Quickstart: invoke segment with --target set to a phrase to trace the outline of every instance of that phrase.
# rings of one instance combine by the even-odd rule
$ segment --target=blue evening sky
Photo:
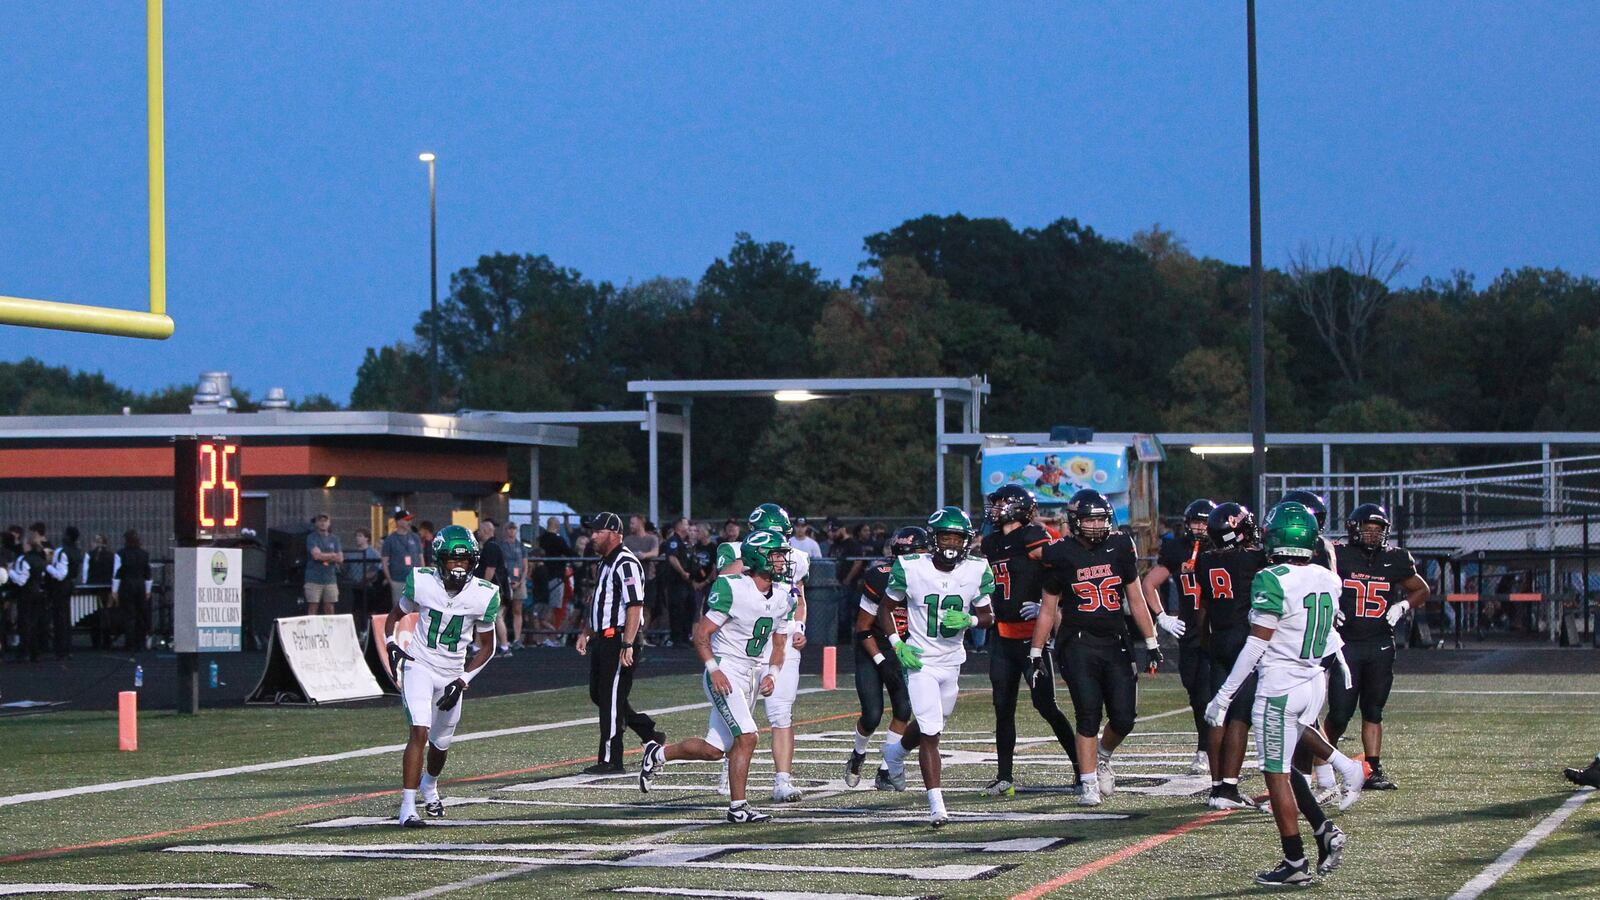
[[[418,151],[439,153],[440,282],[487,251],[540,252],[589,276],[621,283],[661,275],[694,278],[742,232],[790,243],[829,277],[847,279],[860,263],[862,237],[926,212],[1005,217],[1022,228],[1068,215],[1116,238],[1158,222],[1176,231],[1197,254],[1248,261],[1243,3],[584,3],[168,2],[166,40],[170,307],[179,332],[165,344],[0,327],[0,359],[37,358],[92,369],[140,390],[191,380],[203,369],[224,368],[258,397],[271,385],[347,399],[364,348],[406,339],[427,298],[426,180]],[[1265,258],[1279,266],[1302,241],[1378,234],[1414,254],[1405,282],[1465,268],[1485,283],[1505,268],[1532,264],[1600,274],[1600,198],[1597,183],[1600,18],[1587,3],[1262,3],[1260,29]],[[0,5],[0,294],[132,307],[146,303],[143,3],[138,0],[8,0]]]

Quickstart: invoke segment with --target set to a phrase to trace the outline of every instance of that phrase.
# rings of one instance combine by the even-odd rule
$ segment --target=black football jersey
[[[1177,614],[1187,627],[1184,637],[1179,639],[1179,643],[1191,643],[1203,637],[1198,626],[1201,598],[1200,580],[1195,571],[1195,564],[1201,552],[1202,541],[1188,536],[1180,536],[1167,539],[1160,549],[1157,562],[1169,572],[1168,584],[1176,599]]]
[[[882,559],[867,567],[860,582],[861,592],[861,603],[870,604],[870,609],[875,610],[884,600],[893,565],[893,559]],[[880,630],[875,617],[872,631],[879,644],[880,650],[888,653],[887,636]],[[892,614],[899,631],[904,635],[906,628],[904,607],[896,607]]]
[[[1251,604],[1250,590],[1255,575],[1269,564],[1264,552],[1259,549],[1231,548],[1219,551],[1207,551],[1200,554],[1195,561],[1195,571],[1200,583],[1200,603],[1206,611],[1208,630],[1212,634],[1248,628],[1248,615]]]
[[[983,554],[991,566],[996,590],[991,596],[997,621],[1012,622],[1024,621],[1019,609],[1023,603],[1040,601],[1042,583],[1043,563],[1030,557],[1030,552],[1049,543],[1051,538],[1043,528],[1035,524],[1025,524],[1007,533],[996,531],[984,537],[981,545]]]
[[[1137,579],[1136,552],[1130,538],[1125,534],[1113,533],[1100,545],[1091,549],[1072,536],[1056,540],[1042,547],[1041,560],[1046,564],[1045,585],[1052,593],[1061,593],[1062,630],[1078,630],[1109,637],[1127,634],[1126,616],[1124,612],[1124,587]]]
[[[1346,642],[1390,640],[1393,636],[1393,628],[1385,617],[1390,605],[1404,599],[1403,583],[1418,573],[1415,562],[1409,551],[1399,547],[1387,546],[1377,552],[1369,552],[1364,548],[1339,544],[1336,548],[1337,572],[1343,583],[1339,604],[1345,620],[1338,630]]]

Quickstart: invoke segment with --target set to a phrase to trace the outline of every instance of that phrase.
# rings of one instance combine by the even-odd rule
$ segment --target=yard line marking
[[[1083,879],[1117,863],[1133,857],[1182,835],[1229,816],[1234,810],[1219,810],[1204,814],[1159,834],[1151,836],[1091,862],[1079,866],[1059,876],[1013,896],[1010,900],[1036,900],[1062,887]]]
[[[164,883],[100,884],[84,883],[0,883],[0,896],[17,896],[33,894],[72,893],[118,893],[153,890],[252,890],[257,886],[245,883],[192,883],[170,882]]]
[[[1442,690],[1420,689],[1393,689],[1390,693],[1405,694],[1451,695],[1497,695],[1520,696],[1600,696],[1600,691],[1549,691],[1527,690]]]
[[[1502,878],[1534,847],[1557,828],[1595,793],[1593,788],[1585,788],[1570,796],[1556,809],[1453,895],[1449,900],[1474,900],[1492,887]]]
[[[428,822],[429,828],[575,826],[618,825],[625,826],[706,824],[705,817],[599,817],[558,818],[439,819]],[[779,824],[872,824],[927,823],[927,813],[884,814],[890,811],[883,808],[839,808],[828,812],[843,813],[836,815],[810,815],[792,816],[774,813],[772,822]],[[1129,817],[1122,814],[1096,813],[1043,813],[1009,812],[981,813],[949,811],[950,819],[960,822],[1067,822],[1121,820]],[[302,824],[301,828],[339,829],[390,826],[395,824],[394,816],[346,816],[320,822]],[[196,849],[183,852],[202,852],[208,845],[199,845]]]
[[[0,797],[0,807],[174,783],[249,774],[401,752],[406,748],[404,743],[364,748],[348,751],[194,772],[149,777],[13,795]],[[491,730],[458,735],[453,739],[456,743],[510,736],[581,726],[599,724],[597,715],[584,718]],[[709,703],[701,702],[645,711],[649,715],[663,715],[709,708]],[[797,692],[801,694],[822,692],[820,688],[807,688]]]
[[[1048,851],[1068,842],[1060,837],[1030,837],[990,840],[948,841],[898,841],[885,843],[837,842],[764,843],[754,842],[708,843],[680,843],[664,841],[662,837],[695,828],[669,830],[635,840],[608,842],[559,842],[460,843],[446,842],[351,844],[309,842],[259,845],[307,854],[353,850],[368,852],[507,852],[578,853],[611,852],[623,849],[682,851],[692,857],[738,852],[905,850],[958,850],[982,853],[1027,853]],[[209,853],[214,845],[195,844],[165,848],[163,852]]]
[[[331,800],[299,805],[252,816],[201,823],[174,829],[25,852],[0,858],[0,864],[11,863],[49,857],[86,849],[97,849],[193,833],[214,828],[253,823],[313,810],[399,794],[398,788],[380,791],[349,795]],[[471,783],[579,765],[587,761],[590,757],[562,760],[523,768],[473,776],[445,779],[441,784]],[[831,720],[839,716],[829,716],[794,722],[799,726]],[[625,751],[625,756],[642,753],[642,747]],[[686,708],[709,708],[709,703],[700,703]],[[597,717],[591,717],[587,722],[598,723]],[[657,710],[655,714],[663,714],[666,710]],[[803,689],[802,693],[816,690]]]
[[[750,892],[720,890],[646,887],[618,887],[609,889],[614,893],[636,893],[641,894],[693,897],[728,898],[732,900],[809,900],[813,898],[826,898],[830,900],[920,900],[920,895],[885,895],[850,893],[772,891]]]

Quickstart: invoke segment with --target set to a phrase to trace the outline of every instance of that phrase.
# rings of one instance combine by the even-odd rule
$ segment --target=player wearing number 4
[[[1252,581],[1249,638],[1205,715],[1214,726],[1222,724],[1236,693],[1253,673],[1258,679],[1251,718],[1284,857],[1274,869],[1257,874],[1256,881],[1266,886],[1305,885],[1313,881],[1297,821],[1302,813],[1311,825],[1319,852],[1318,874],[1327,875],[1339,865],[1346,836],[1321,813],[1303,771],[1309,768],[1313,748],[1301,739],[1317,737],[1316,721],[1328,688],[1324,657],[1337,654],[1342,642],[1333,626],[1341,580],[1327,568],[1311,563],[1320,539],[1319,521],[1305,505],[1293,501],[1277,504],[1263,522],[1269,566],[1257,573]],[[1333,749],[1330,760],[1354,787],[1340,804],[1347,808],[1360,793],[1360,764]]]
[[[1050,676],[1042,658],[1060,608],[1059,660],[1075,708],[1080,805],[1095,806],[1115,791],[1115,776],[1111,764],[1112,752],[1133,729],[1136,719],[1136,685],[1133,659],[1126,642],[1129,610],[1146,647],[1152,672],[1162,660],[1150,615],[1139,586],[1135,551],[1130,537],[1111,531],[1114,509],[1104,495],[1087,488],[1074,494],[1066,506],[1070,536],[1050,543],[1036,551],[1047,567],[1043,589],[1043,606],[1036,621],[1030,653],[1030,680]],[[1062,606],[1063,594],[1070,600]]]
[[[987,560],[967,555],[975,531],[966,512],[948,505],[928,517],[933,545],[932,554],[907,554],[895,558],[883,602],[879,604],[879,628],[887,637],[907,675],[907,687],[915,720],[901,740],[885,743],[882,753],[891,778],[903,783],[905,754],[920,745],[919,762],[929,806],[931,827],[941,828],[949,821],[941,789],[941,761],[938,745],[945,721],[955,710],[961,666],[965,659],[964,632],[970,627],[988,628],[994,620],[989,596],[994,592],[994,578]],[[905,609],[908,638],[901,639],[894,621],[894,609]]]
[[[646,743],[638,784],[647,794],[668,760],[729,760],[729,823],[763,822],[772,817],[749,807],[745,794],[750,762],[757,744],[757,728],[751,710],[756,697],[772,695],[784,667],[791,600],[781,580],[787,569],[790,547],[782,535],[771,531],[756,531],[741,543],[744,573],[718,576],[707,599],[706,613],[695,626],[692,641],[706,668],[702,687],[712,706],[706,738],[691,738],[666,746],[654,741]],[[772,657],[766,658],[770,641]]]
[[[403,788],[398,823],[406,827],[422,827],[425,821],[417,815],[415,804],[419,787],[429,817],[444,817],[445,809],[436,785],[462,712],[461,696],[494,653],[494,628],[502,600],[497,585],[471,576],[479,560],[479,547],[471,531],[455,524],[439,530],[431,545],[436,567],[413,567],[385,625],[385,636],[391,667],[398,675],[411,728],[403,759]],[[393,636],[400,617],[413,612],[419,613],[417,629],[408,648],[402,648]],[[476,647],[476,654],[468,661],[467,648]]]

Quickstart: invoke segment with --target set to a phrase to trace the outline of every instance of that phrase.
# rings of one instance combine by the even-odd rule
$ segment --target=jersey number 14
[[[446,645],[447,651],[453,653],[461,640],[464,621],[464,616],[458,615],[452,616],[441,632],[442,617],[439,611],[428,609],[429,625],[425,638],[427,645],[431,648],[436,649],[442,644]]]

